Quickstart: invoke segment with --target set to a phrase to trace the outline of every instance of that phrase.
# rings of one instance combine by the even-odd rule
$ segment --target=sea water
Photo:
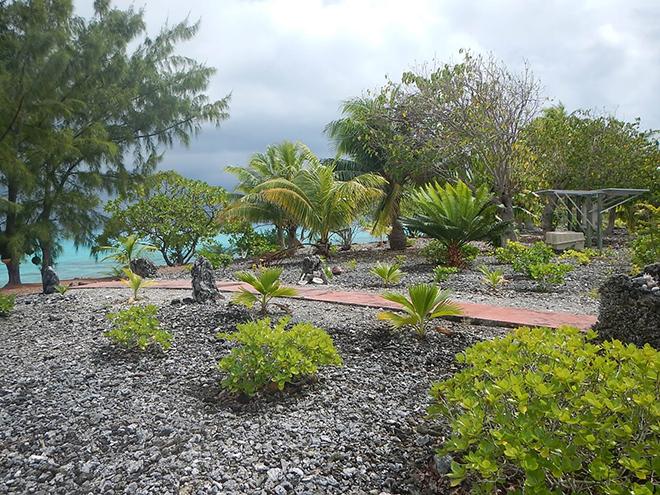
[[[61,280],[76,278],[90,278],[107,276],[111,275],[114,262],[110,260],[102,261],[103,253],[97,261],[92,255],[90,248],[82,246],[75,248],[73,241],[63,240],[62,245],[63,251],[57,259],[54,267]],[[21,265],[21,278],[24,283],[41,282],[39,267],[31,263],[30,258],[26,257],[25,261]],[[367,231],[358,231],[354,237],[353,242],[360,243],[376,241]],[[161,254],[156,251],[147,254],[157,265],[165,265]],[[4,266],[0,264],[0,288],[7,283],[7,272]],[[229,237],[223,234],[216,237],[216,241],[224,246],[229,248]]]

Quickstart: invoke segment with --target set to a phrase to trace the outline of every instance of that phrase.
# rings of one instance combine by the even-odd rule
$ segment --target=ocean
[[[55,269],[61,280],[77,278],[110,276],[113,265],[113,261],[96,261],[87,247],[80,247],[76,249],[72,241],[64,240],[62,244],[64,252],[56,259]],[[31,263],[28,257],[21,265],[21,278],[24,283],[41,282],[40,268]],[[365,231],[358,231],[354,238],[354,243],[365,243],[377,240]],[[7,283],[7,272],[3,264],[0,268],[0,288]],[[148,255],[155,262],[160,265],[165,265],[164,261],[159,252],[153,252]],[[228,235],[218,235],[215,240],[228,248]]]

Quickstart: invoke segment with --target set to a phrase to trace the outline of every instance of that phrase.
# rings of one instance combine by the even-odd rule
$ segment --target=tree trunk
[[[54,261],[53,256],[53,252],[52,245],[48,242],[41,242],[40,240],[39,245],[42,252],[41,267],[43,269],[49,266],[52,266]]]
[[[502,233],[500,242],[504,246],[508,240],[515,240],[514,219],[515,218],[514,213],[512,197],[506,193],[500,193],[500,201],[503,207],[501,214],[501,219],[507,223],[506,230]]]
[[[286,248],[291,248],[300,246],[300,242],[297,237],[297,226],[291,226],[286,228]]]
[[[278,243],[279,247],[283,249],[286,247],[284,237],[283,228],[280,226],[275,226],[277,243]]]
[[[17,286],[22,284],[21,280],[20,269],[20,262],[13,262],[13,259],[9,259],[7,260],[3,260],[6,266],[8,275],[8,281],[5,287],[10,287]]]
[[[391,250],[402,250],[406,249],[407,245],[407,238],[403,226],[397,217],[392,223],[390,234],[388,236],[389,245]]]
[[[612,210],[609,210],[607,227],[605,233],[605,235],[611,236],[613,233],[614,228],[616,219],[616,212],[614,209],[610,209]]]
[[[463,257],[463,253],[460,245],[453,243],[447,245],[447,262],[449,266],[460,268],[465,268],[465,261]]]
[[[556,207],[556,199],[552,197],[548,197],[547,201],[544,207],[542,215],[542,228],[544,232],[553,231],[555,227],[554,220],[554,214]]]

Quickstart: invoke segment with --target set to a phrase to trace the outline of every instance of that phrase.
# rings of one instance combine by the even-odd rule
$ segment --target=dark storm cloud
[[[525,58],[542,83],[545,95],[572,108],[592,108],[612,112],[624,119],[642,118],[644,127],[660,127],[660,106],[657,102],[657,91],[660,81],[660,2],[654,0],[614,1],[598,0],[580,1],[500,0],[496,1],[378,0],[210,0],[184,3],[177,0],[141,0],[135,7],[144,7],[150,33],[166,22],[172,23],[189,16],[190,20],[202,19],[199,36],[181,47],[182,52],[219,69],[208,91],[216,99],[232,92],[230,118],[218,129],[205,129],[187,149],[180,146],[168,151],[160,168],[173,168],[216,184],[230,185],[234,183],[222,170],[226,164],[243,165],[251,154],[284,139],[305,141],[319,156],[332,156],[332,149],[322,131],[327,122],[338,117],[341,101],[383,84],[386,73],[396,80],[404,69],[435,58],[441,61],[457,60],[459,48],[493,53],[513,69],[520,68]],[[79,13],[90,15],[92,0],[77,0]],[[131,0],[113,2],[122,8],[132,4]]]

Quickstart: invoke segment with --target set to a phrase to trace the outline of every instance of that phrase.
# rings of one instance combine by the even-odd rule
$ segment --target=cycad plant
[[[402,277],[403,272],[400,269],[399,264],[390,264],[378,262],[369,272],[378,277],[382,280],[384,286],[388,287],[399,283]]]
[[[123,272],[127,278],[122,280],[121,282],[128,287],[133,291],[132,301],[138,301],[138,293],[140,289],[150,286],[155,282],[146,280],[145,279],[128,268],[124,268]]]
[[[390,311],[385,311],[378,313],[377,318],[381,320],[389,321],[394,328],[399,328],[409,326],[420,336],[425,336],[428,324],[431,320],[440,317],[461,315],[462,311],[460,307],[450,301],[449,296],[450,292],[440,290],[438,286],[431,284],[418,284],[408,287],[408,296],[399,293],[387,292],[381,296],[385,299],[402,305],[403,314]]]
[[[114,261],[123,267],[129,267],[132,260],[141,256],[146,252],[157,251],[156,247],[149,244],[141,243],[137,235],[134,234],[118,239],[118,244],[110,246],[98,246],[93,249],[94,254],[105,251],[112,251],[100,261],[105,261],[110,260]]]
[[[484,265],[479,268],[479,272],[483,274],[482,282],[487,285],[492,289],[496,289],[506,282],[502,269],[490,269]]]
[[[445,245],[447,249],[447,261],[450,266],[464,267],[466,263],[461,247],[472,241],[491,240],[504,231],[507,224],[497,217],[497,208],[487,186],[478,187],[474,192],[463,182],[459,180],[455,185],[447,183],[444,187],[435,182],[417,191],[412,197],[412,203],[417,213],[401,220],[409,228],[423,233]]]
[[[235,275],[237,279],[250,285],[256,290],[257,295],[242,287],[239,292],[233,298],[234,302],[244,305],[249,308],[253,307],[255,303],[260,303],[260,314],[266,314],[270,300],[275,297],[292,297],[298,294],[297,290],[291,287],[285,287],[281,285],[280,277],[282,273],[282,268],[268,268],[257,271],[256,275],[250,272],[245,271],[237,272]]]

